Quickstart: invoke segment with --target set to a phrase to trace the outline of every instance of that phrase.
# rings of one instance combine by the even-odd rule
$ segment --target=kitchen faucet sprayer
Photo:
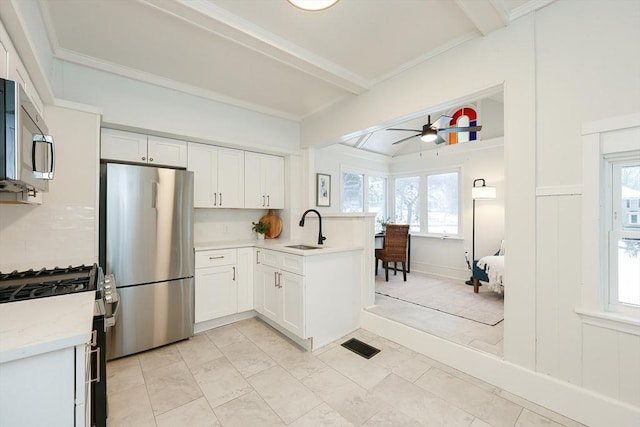
[[[313,209],[307,209],[303,214],[301,219],[299,223],[299,226],[304,227],[305,219],[306,215],[310,212],[313,212],[318,216],[319,220],[319,225],[318,244],[322,245],[324,240],[327,238],[322,235],[322,219],[321,215],[317,210]]]

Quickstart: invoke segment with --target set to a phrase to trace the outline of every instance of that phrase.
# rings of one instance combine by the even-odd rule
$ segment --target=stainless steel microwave
[[[48,128],[20,85],[15,81],[0,79],[0,130],[2,134],[0,141],[0,191],[22,192],[27,191],[48,191],[49,181],[53,179],[54,173],[54,144],[53,137],[48,134]]]

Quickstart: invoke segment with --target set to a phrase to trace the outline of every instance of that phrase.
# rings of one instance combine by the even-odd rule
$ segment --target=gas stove
[[[34,270],[18,271],[7,273],[0,272],[0,303],[16,302],[30,299],[63,295],[80,292],[101,291],[104,280],[101,269],[94,263],[92,266],[72,266],[60,268]],[[96,295],[98,299],[102,295]]]

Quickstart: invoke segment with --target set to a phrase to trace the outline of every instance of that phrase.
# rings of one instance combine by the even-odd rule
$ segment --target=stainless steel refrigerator
[[[100,194],[100,261],[105,273],[114,275],[120,297],[120,303],[117,309],[115,326],[109,329],[107,335],[107,360],[143,351],[193,336],[194,306],[193,190],[193,173],[189,171],[164,168],[111,163],[102,163],[101,167]]]

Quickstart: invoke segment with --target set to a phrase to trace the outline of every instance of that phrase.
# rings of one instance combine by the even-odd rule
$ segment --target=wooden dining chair
[[[404,281],[406,281],[407,247],[409,228],[409,224],[387,224],[386,229],[383,249],[375,249],[376,265],[376,276],[378,271],[378,260],[381,260],[385,269],[385,280],[389,281],[389,275],[388,271],[390,262],[396,263],[401,261]],[[394,268],[395,274],[397,274],[397,268]]]

